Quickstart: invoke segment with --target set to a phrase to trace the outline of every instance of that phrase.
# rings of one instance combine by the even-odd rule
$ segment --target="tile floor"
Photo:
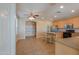
[[[25,38],[27,39],[22,39],[17,41],[16,48],[16,54],[19,55],[54,55],[55,53],[55,45],[53,44],[48,43],[44,40],[43,39],[29,38]]]

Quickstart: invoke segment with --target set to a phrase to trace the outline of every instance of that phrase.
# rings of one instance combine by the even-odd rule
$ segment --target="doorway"
[[[26,38],[29,37],[36,37],[36,22],[32,21],[26,21],[25,26],[25,34]]]

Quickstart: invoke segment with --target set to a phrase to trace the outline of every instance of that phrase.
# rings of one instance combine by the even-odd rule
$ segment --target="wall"
[[[53,21],[53,25],[58,25],[59,28],[64,28],[64,25],[67,24],[73,24],[74,26],[74,28],[79,28],[79,17],[72,17],[74,18],[65,19]]]
[[[15,38],[18,40],[21,39],[25,39],[25,19],[20,19],[22,18],[18,19],[18,31],[17,36],[19,37]]]
[[[37,31],[36,29],[37,34],[37,38],[39,38],[44,35],[41,34],[46,33],[50,30],[49,27],[51,26],[52,22],[50,21],[44,20],[40,20],[42,21],[37,21],[36,24],[37,26],[36,27]]]
[[[48,27],[50,27],[52,23],[51,21],[46,21],[48,20],[44,21],[46,20],[43,21],[43,20],[39,21],[36,21],[36,33],[37,37],[41,36],[40,33],[47,32],[49,31]],[[18,26],[19,24],[18,28],[18,32],[19,36],[18,34],[19,38],[18,36],[17,40],[21,39],[25,39],[25,35],[26,37],[27,35],[26,30],[25,32],[26,28],[25,30],[26,27],[25,26],[26,20],[24,19],[18,19]],[[28,36],[32,35],[34,34],[30,32],[30,34]],[[27,25],[27,24],[26,23],[26,25]]]
[[[16,37],[16,41],[20,40],[20,39],[25,39],[25,36],[31,36],[34,35],[34,32],[32,33],[32,32],[26,32],[29,31],[29,30],[26,29],[26,27],[28,27],[28,29],[30,28],[31,25],[33,24],[31,22],[29,24],[28,21],[26,21],[26,19],[21,18],[17,19],[18,21],[17,22],[18,24],[17,24],[17,33],[16,34],[17,37]],[[30,29],[30,31],[32,31],[32,29]],[[27,31],[26,30],[27,30]]]
[[[19,21],[17,17],[16,18],[16,38],[18,38],[18,33],[19,27],[18,29],[19,25]]]
[[[15,18],[16,14],[16,4],[5,4],[7,3],[3,4],[4,3],[0,4],[0,55],[2,55],[15,54],[16,52],[15,48],[16,50],[15,46],[16,48],[15,35],[15,20],[16,16]]]

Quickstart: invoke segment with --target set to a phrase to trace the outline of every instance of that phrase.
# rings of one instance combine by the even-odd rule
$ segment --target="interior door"
[[[15,27],[15,23],[14,25],[15,22],[14,15],[16,15],[14,11],[14,7],[13,9],[14,4],[9,4],[4,3],[0,4],[0,55],[8,55],[12,54],[12,52],[11,54],[12,50],[14,55],[15,53],[14,49],[15,51],[15,45],[14,47],[15,43],[14,44],[15,40],[14,42],[15,38],[15,29],[14,31]],[[12,42],[11,43],[11,41],[12,41]],[[12,47],[13,47],[13,48],[12,49]]]

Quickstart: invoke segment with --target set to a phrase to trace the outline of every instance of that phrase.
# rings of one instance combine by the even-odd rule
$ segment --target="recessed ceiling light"
[[[53,16],[56,18],[58,16]]]
[[[61,4],[60,8],[64,8],[63,4],[62,6]]]
[[[75,12],[75,10],[72,10],[72,12]]]
[[[1,16],[4,17],[5,16],[2,12]]]

